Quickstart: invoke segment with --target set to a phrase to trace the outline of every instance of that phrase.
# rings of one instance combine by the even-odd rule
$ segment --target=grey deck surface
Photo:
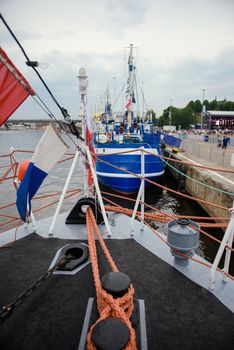
[[[234,342],[234,314],[209,292],[188,279],[179,272],[144,248],[132,239],[122,240],[106,240],[107,245],[120,271],[129,275],[136,292],[136,298],[145,300],[148,343],[149,349],[232,349]],[[55,275],[46,281],[24,301],[0,327],[0,349],[22,350],[27,349],[77,349],[86,308],[89,297],[95,297],[95,291],[90,264],[74,276]],[[73,240],[45,239],[34,234],[17,241],[14,246],[1,250],[0,277],[0,304],[4,305],[10,302],[47,270],[57,250]],[[110,269],[101,253],[99,255],[101,276]]]

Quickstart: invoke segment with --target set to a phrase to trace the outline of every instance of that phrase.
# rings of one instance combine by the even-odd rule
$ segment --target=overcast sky
[[[170,99],[173,106],[183,107],[191,100],[202,99],[204,88],[206,100],[223,99],[234,100],[234,0],[65,0],[0,0],[1,13],[21,43],[30,59],[49,63],[49,68],[39,71],[61,105],[67,109],[73,118],[77,117],[79,110],[78,72],[80,67],[84,67],[89,78],[88,97],[89,105],[92,110],[100,108],[108,84],[112,103],[126,80],[127,56],[128,52],[126,48],[132,42],[136,47],[135,56],[138,75],[138,85],[142,88],[148,108],[155,110],[158,116],[162,114],[163,109],[170,105]],[[49,97],[33,70],[25,65],[25,59],[17,45],[1,21],[0,23],[0,40],[1,46],[57,117],[61,117],[60,113]],[[30,97],[14,114],[12,118],[47,118],[45,114]]]

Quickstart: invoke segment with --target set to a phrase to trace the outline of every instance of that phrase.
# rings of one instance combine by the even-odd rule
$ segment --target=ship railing
[[[62,192],[57,206],[53,217],[52,220],[48,233],[49,237],[52,237],[54,232],[54,228],[60,211],[69,185],[78,159],[79,155],[79,151],[77,150],[74,157],[72,164],[70,169]]]
[[[225,249],[226,251],[223,271],[223,281],[226,282],[230,276],[229,273],[229,269],[231,254],[234,250],[233,251],[232,246],[234,235],[234,200],[233,203],[233,207],[229,210],[231,213],[231,217],[228,224],[222,241],[217,240],[206,234],[208,236],[216,241],[220,244],[217,254],[212,265],[208,265],[211,268],[209,280],[209,287],[211,290],[214,289],[215,281],[215,274],[217,270],[220,270],[218,266]],[[150,153],[143,148],[145,147],[141,147],[142,166],[140,178],[141,178],[141,184],[140,188],[135,205],[134,212],[132,212],[132,216],[130,228],[131,232],[130,233],[133,237],[134,233],[134,229],[133,226],[136,215],[138,215],[137,210],[140,202],[141,204],[141,219],[142,225],[141,229],[144,230],[144,215],[146,218],[146,214],[144,212],[144,182],[148,180],[144,176],[144,163],[145,159],[144,155]],[[109,236],[111,236],[108,221],[105,214],[105,209],[103,203],[101,194],[98,185],[97,177],[95,171],[93,167],[92,158],[90,154],[88,147],[87,150],[81,150],[83,155],[86,151],[89,155],[89,162],[93,174],[94,182],[103,214],[103,216],[105,219],[106,229]],[[67,186],[69,182],[69,175],[67,181],[64,187],[64,192],[60,199],[61,203],[65,198],[65,194],[67,190]],[[76,156],[73,160],[73,165],[70,170],[70,177],[71,177],[78,155],[78,150]],[[13,178],[11,176],[7,176],[8,170],[6,176],[4,180]],[[222,209],[228,210],[228,208],[223,207]],[[11,167],[16,163],[12,162]],[[72,159],[70,157],[64,160]],[[168,218],[172,216],[167,214]],[[25,152],[33,152],[31,151],[22,151]],[[16,153],[15,151],[10,154]],[[201,229],[200,231],[205,234]],[[159,186],[164,188],[164,186]],[[7,155],[3,155],[4,157]]]
[[[145,175],[144,171],[145,167],[145,158],[144,147],[140,147],[141,153],[141,184],[138,193],[134,208],[131,219],[130,224],[130,235],[133,236],[134,234],[134,229],[133,227],[139,203],[141,203],[141,229],[143,232],[144,228],[144,210],[145,190]]]
[[[145,166],[145,158],[146,152],[145,154],[145,149],[143,146],[139,148],[141,152],[141,182],[137,197],[132,215],[130,223],[130,235],[133,236],[134,236],[134,223],[139,205],[140,203],[141,205],[141,216],[140,214],[141,222],[141,230],[144,231],[144,226],[145,228],[144,221],[144,214],[145,208],[144,204],[145,200],[145,170],[144,172]],[[149,148],[152,148],[150,147],[152,146],[148,145]],[[152,155],[155,155],[153,152]]]
[[[219,263],[221,259],[225,249],[226,249],[225,256],[223,272],[223,281],[225,282],[227,281],[227,277],[229,270],[231,255],[231,250],[227,248],[232,246],[232,245],[234,237],[234,199],[233,201],[233,206],[230,210],[231,213],[231,217],[228,225],[219,248],[213,263],[211,269],[209,277],[209,289],[213,290],[215,285],[215,274]]]
[[[66,193],[73,174],[78,157],[80,153],[86,154],[88,163],[91,170],[93,180],[100,207],[102,214],[108,237],[111,237],[111,231],[107,216],[102,197],[100,190],[96,173],[94,169],[92,157],[88,146],[83,145],[82,149],[77,149],[76,153],[74,158],[68,175],[65,184],[58,204],[49,229],[49,237],[53,237],[54,228]]]
[[[224,267],[222,271],[223,273],[223,281],[226,282],[229,275],[229,270],[232,248],[231,249],[234,236],[234,200],[233,203],[233,208],[228,210],[231,211],[231,217],[222,241],[220,242],[220,246],[218,250],[217,254],[212,265],[209,266],[211,269],[209,277],[209,289],[214,289],[215,281],[215,271],[219,270],[218,266],[224,251],[226,248]],[[136,217],[137,213],[137,208],[141,202],[141,219],[142,225],[141,230],[144,230],[144,184],[147,180],[144,175],[144,166],[145,162],[144,155],[149,154],[156,155],[145,149],[141,146],[141,175],[135,175],[141,178],[141,183],[132,215],[130,223],[130,235],[134,237],[134,221]],[[181,195],[183,195],[176,191],[172,191],[177,193]],[[222,209],[227,209],[229,208],[222,207]],[[121,170],[127,172],[127,171],[121,168]],[[184,197],[187,197],[187,195],[183,194]],[[111,166],[113,164],[107,163]],[[212,203],[206,202],[211,205]],[[165,156],[161,158],[166,158]],[[160,186],[162,188],[165,186]]]

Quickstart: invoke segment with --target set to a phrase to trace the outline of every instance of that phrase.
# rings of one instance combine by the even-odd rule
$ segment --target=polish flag
[[[31,201],[33,197],[36,193],[44,180],[48,174],[69,148],[67,144],[63,141],[58,132],[53,126],[54,125],[50,124],[42,136],[36,148],[32,158],[25,173],[22,181],[19,187],[17,192],[16,205],[21,218],[25,223],[28,216],[31,212]]]

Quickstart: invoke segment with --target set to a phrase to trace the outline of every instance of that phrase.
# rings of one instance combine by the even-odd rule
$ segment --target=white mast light
[[[80,95],[86,95],[86,90],[88,86],[88,82],[85,69],[84,68],[80,68],[79,71],[79,77],[78,75],[79,81],[79,89]]]

